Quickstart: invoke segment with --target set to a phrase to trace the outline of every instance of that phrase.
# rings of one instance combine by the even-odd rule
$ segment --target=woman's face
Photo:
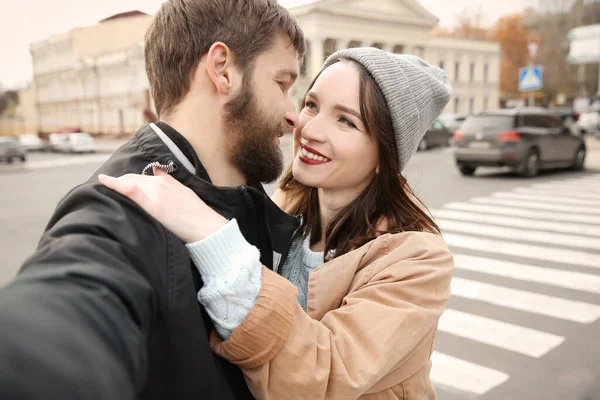
[[[294,131],[294,145],[293,176],[301,184],[330,191],[339,191],[355,198],[363,191],[374,178],[379,161],[377,141],[374,136],[369,137],[360,111],[359,94],[359,69],[352,61],[343,60],[330,66],[323,71],[307,94],[304,107],[299,116],[299,123]]]

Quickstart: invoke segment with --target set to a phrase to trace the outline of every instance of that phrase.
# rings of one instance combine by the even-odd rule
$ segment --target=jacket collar
[[[209,177],[193,149],[187,140],[173,128],[162,123],[156,127],[166,125],[166,130],[160,129],[179,150],[173,151],[149,124],[144,125],[136,134],[133,140],[136,142],[148,161],[166,165],[173,163],[176,167],[170,175],[192,190],[208,205],[227,219],[236,218],[244,235],[249,242],[260,249],[264,249],[264,243],[258,243],[266,237],[270,238],[270,245],[272,252],[261,251],[261,262],[267,267],[277,270],[281,260],[285,258],[294,232],[299,224],[298,219],[286,213],[273,203],[260,184],[245,185],[238,187],[220,187],[212,184]],[[182,154],[193,167],[192,171],[185,166],[186,161],[180,160]]]

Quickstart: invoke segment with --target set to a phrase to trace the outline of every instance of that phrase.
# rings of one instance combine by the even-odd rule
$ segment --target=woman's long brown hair
[[[404,176],[402,176],[396,156],[396,146],[393,133],[391,116],[383,94],[369,72],[361,65],[354,62],[360,72],[360,110],[369,136],[378,143],[380,170],[373,180],[358,197],[339,212],[326,227],[325,254],[329,254],[330,250],[335,249],[335,257],[342,255],[367,243],[383,233],[395,233],[407,231],[421,231],[440,232],[436,224],[425,211],[425,207],[412,190]],[[291,201],[286,211],[294,215],[304,215],[302,233],[311,235],[311,244],[318,242],[322,236],[317,188],[305,186],[294,179],[291,164],[286,171],[280,183],[280,188]],[[310,91],[320,72],[308,87]]]

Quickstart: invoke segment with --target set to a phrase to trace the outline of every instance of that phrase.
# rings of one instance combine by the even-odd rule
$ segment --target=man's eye
[[[315,110],[317,109],[317,107],[315,103],[311,101],[306,101],[304,106],[307,108],[309,108]]]

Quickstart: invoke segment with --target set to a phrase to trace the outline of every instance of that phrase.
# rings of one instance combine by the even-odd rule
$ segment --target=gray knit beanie
[[[386,100],[391,116],[400,170],[404,168],[417,149],[420,141],[450,100],[452,92],[452,88],[445,73],[442,69],[430,65],[418,57],[410,55],[388,53],[380,49],[369,47],[339,50],[326,59],[323,68],[327,67],[340,59],[348,59],[356,61],[367,69],[373,77],[381,90]]]

